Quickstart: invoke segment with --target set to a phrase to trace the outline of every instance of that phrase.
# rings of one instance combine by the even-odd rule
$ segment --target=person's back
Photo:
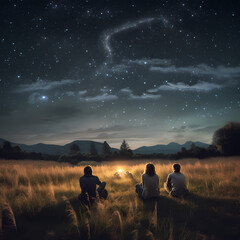
[[[85,175],[81,177],[79,181],[80,181],[80,186],[82,190],[82,193],[88,193],[88,195],[92,197],[96,197],[96,185],[100,185],[101,183],[98,177],[93,175]]]
[[[145,199],[157,197],[159,196],[159,178],[157,174],[155,174],[152,176],[149,175],[145,173],[145,174],[142,175],[142,180],[143,188],[142,197]]]
[[[152,164],[148,164],[147,163],[145,172],[142,176],[142,183],[136,185],[136,191],[138,194],[140,198],[147,199],[155,198],[159,196],[160,195],[159,186],[159,178],[155,171],[155,166]]]
[[[80,177],[79,181],[82,192],[81,193],[79,196],[79,200],[84,204],[89,205],[89,204],[94,202],[96,198],[96,191],[97,191],[100,198],[106,199],[108,195],[108,193],[105,188],[106,184],[106,182],[101,182],[97,176],[92,175],[92,168],[89,166],[88,166],[84,168],[84,176]],[[100,185],[99,186],[96,190],[96,185]]]
[[[170,192],[172,196],[178,197],[180,196],[184,196],[188,193],[185,182],[185,177],[180,171],[180,165],[178,164],[174,164],[173,166],[174,172],[170,173],[167,178],[166,186],[166,190]]]

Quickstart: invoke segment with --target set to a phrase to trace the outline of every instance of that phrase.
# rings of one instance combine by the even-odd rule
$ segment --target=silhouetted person
[[[174,164],[173,165],[173,172],[168,175],[166,183],[164,184],[166,191],[168,191],[173,197],[177,197],[186,196],[188,193],[185,182],[185,176],[181,173],[180,172],[181,167],[180,164],[176,164],[178,163]]]
[[[140,198],[147,199],[155,198],[159,196],[160,195],[159,186],[159,178],[155,171],[155,166],[152,164],[148,164],[147,163],[145,172],[142,176],[142,183],[136,185],[136,191],[138,194]]]
[[[84,169],[84,176],[80,177],[79,181],[82,192],[81,193],[79,196],[79,200],[84,204],[89,205],[89,204],[94,202],[98,194],[100,198],[102,198],[107,199],[108,193],[105,188],[106,184],[106,182],[101,182],[97,176],[92,175],[92,169],[90,166],[86,166]],[[99,186],[96,190],[96,185],[100,185]]]

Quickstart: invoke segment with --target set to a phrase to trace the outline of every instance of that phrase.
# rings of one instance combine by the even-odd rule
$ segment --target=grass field
[[[84,166],[74,166],[62,163],[37,161],[12,161],[0,160],[0,238],[11,239],[112,239],[187,239],[240,239],[240,158],[217,158],[199,161],[194,159],[181,160],[182,170],[186,177],[186,182],[191,194],[185,199],[175,199],[169,196],[163,188],[163,184],[171,170],[172,161],[161,160],[153,162],[160,179],[161,196],[157,202],[150,201],[144,202],[137,198],[135,191],[135,184],[141,180],[141,176],[148,161],[130,161],[103,163],[92,167],[94,175],[98,175],[100,180],[108,182],[106,188],[110,194],[105,202],[98,202],[90,211],[79,204],[77,197],[80,192],[79,183],[79,178],[82,174]],[[113,175],[121,168],[123,171],[122,177],[118,178]],[[128,170],[133,176],[132,178],[123,173]],[[10,222],[6,224],[6,213]],[[10,219],[15,215],[15,222]]]

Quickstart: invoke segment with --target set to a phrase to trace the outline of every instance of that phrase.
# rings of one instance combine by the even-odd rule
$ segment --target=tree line
[[[12,146],[9,141],[5,141],[0,147],[0,158],[9,159],[27,159],[50,160],[55,160],[61,162],[69,162],[75,164],[82,161],[99,161],[108,160],[131,159],[160,159],[175,159],[175,160],[183,158],[203,158],[219,156],[229,156],[240,155],[240,122],[231,122],[215,131],[213,135],[213,139],[212,144],[207,148],[203,148],[199,147],[194,144],[189,149],[183,148],[178,152],[174,154],[165,154],[161,153],[147,154],[134,154],[126,140],[123,140],[120,146],[119,151],[112,151],[112,149],[105,140],[102,146],[101,153],[99,153],[93,141],[90,145],[90,150],[88,154],[81,153],[81,150],[77,144],[72,144],[69,150],[69,154],[61,155],[50,155],[39,153],[33,152],[29,153],[24,151],[18,146]]]

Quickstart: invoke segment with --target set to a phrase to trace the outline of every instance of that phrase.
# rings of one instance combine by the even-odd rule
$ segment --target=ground
[[[156,202],[150,201],[144,202],[138,198],[135,192],[135,184],[141,181],[141,175],[148,160],[121,161],[117,162],[92,163],[94,175],[107,182],[107,189],[110,195],[106,201],[100,201],[89,210],[80,205],[77,197],[80,192],[79,183],[79,178],[83,173],[84,165],[74,166],[64,163],[24,160],[26,161],[0,160],[0,183],[1,191],[0,196],[1,210],[0,215],[2,222],[0,227],[1,237],[9,239],[129,239],[239,239],[240,233],[240,176],[239,172],[240,166],[240,157],[233,158],[215,158],[203,160],[191,159],[186,159],[179,161],[182,166],[182,171],[186,177],[186,183],[190,193],[185,199],[178,199],[170,197],[164,189],[163,185],[174,161],[160,160],[153,161],[160,180],[161,196]],[[6,223],[6,214],[9,219],[16,219]],[[122,172],[116,175],[120,168]],[[126,174],[127,170],[131,174]]]

